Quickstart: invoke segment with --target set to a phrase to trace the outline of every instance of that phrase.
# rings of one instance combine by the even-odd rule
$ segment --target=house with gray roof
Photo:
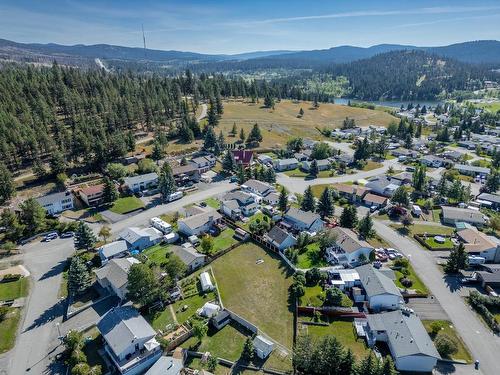
[[[206,260],[206,256],[196,251],[196,249],[192,247],[172,246],[170,248],[173,254],[174,254],[180,258],[190,272],[199,268],[205,264]]]
[[[321,160],[316,160],[318,171],[322,171],[331,169],[331,161],[328,159],[323,159]],[[313,161],[304,161],[302,164],[302,168],[306,171],[310,171]]]
[[[104,349],[106,354],[120,374],[134,375],[141,374],[155,363],[160,357],[162,353],[160,345],[155,339],[156,333],[155,331],[133,306],[120,306],[112,309],[102,317],[102,319],[98,322],[97,327],[105,342]]]
[[[478,210],[463,208],[447,206],[441,206],[442,210],[442,220],[443,224],[454,225],[458,222],[468,223],[477,227],[483,227],[487,222],[487,217]]]
[[[36,198],[36,201],[46,210],[49,215],[57,214],[67,210],[70,210],[74,208],[74,199],[73,194],[69,191],[63,191],[65,192],[60,192],[49,194]]]
[[[285,171],[297,169],[299,165],[299,161],[295,158],[289,158],[287,159],[279,159],[274,161],[273,164],[274,168],[278,171]]]
[[[241,215],[247,216],[251,216],[256,213],[259,207],[256,201],[257,201],[256,196],[247,192],[240,190],[236,190],[238,191],[233,191],[226,194],[221,198],[221,209],[224,214],[229,217],[235,220],[241,218]],[[258,196],[259,200],[262,199]]]
[[[391,197],[397,189],[401,185],[401,181],[396,179],[392,179],[391,177],[384,175],[376,177],[371,179],[365,184],[365,188],[369,189],[373,193],[387,197]]]
[[[110,259],[123,257],[128,254],[128,248],[126,240],[119,240],[109,243],[105,244],[99,248],[98,247],[98,252],[101,260],[101,264],[105,265]]]
[[[467,164],[456,164],[454,167],[460,174],[472,176],[476,176],[478,175],[483,176],[487,176],[491,173],[490,168],[475,166]]]
[[[285,230],[278,226],[274,226],[265,236],[266,241],[270,244],[275,247],[280,251],[283,251],[289,248],[294,246],[297,242],[294,236],[293,236]]]
[[[156,187],[158,184],[158,174],[154,172],[151,173],[129,177],[124,178],[123,186],[127,188],[130,192],[137,192]]]
[[[358,265],[364,259],[365,261],[369,259],[370,253],[375,249],[364,240],[360,239],[357,234],[350,229],[336,226],[333,230],[337,237],[334,245],[326,250],[325,257],[328,262],[335,264],[339,264],[353,266]]]
[[[429,167],[438,168],[443,166],[449,162],[443,158],[438,157],[433,155],[426,155],[421,158],[420,159],[420,163]]]
[[[126,241],[130,251],[134,250],[141,251],[158,243],[162,241],[163,233],[157,229],[152,227],[147,228],[129,227],[120,233],[119,238]]]
[[[174,356],[164,355],[159,358],[156,362],[144,375],[179,375],[183,374],[184,362],[183,358],[178,358]]]
[[[397,371],[420,372],[431,373],[436,365],[437,361],[441,358],[421,321],[416,315],[407,313],[398,310],[376,314],[371,314],[367,316],[366,329],[366,338],[370,346],[377,342],[383,342],[387,344],[394,362]]]
[[[129,257],[127,258],[116,258],[112,259],[104,266],[94,271],[99,285],[113,293],[122,300],[126,299],[128,282],[128,273],[133,264],[137,264],[141,263],[135,258]]]
[[[178,231],[186,236],[198,235],[206,233],[212,226],[220,222],[222,218],[221,214],[212,208],[207,207],[200,213],[178,220],[177,224],[178,226]]]
[[[374,311],[379,312],[377,311],[398,310],[403,302],[403,298],[400,291],[397,287],[392,279],[385,273],[376,269],[370,264],[360,266],[355,268],[359,275],[361,284],[364,291],[369,308]]]
[[[304,211],[294,207],[290,207],[283,217],[284,221],[294,229],[297,231],[306,231],[312,233],[318,232],[324,227],[324,223],[319,214],[306,211]]]
[[[257,195],[261,197],[265,197],[269,194],[273,192],[276,192],[276,189],[271,185],[265,182],[253,179],[249,179],[245,183],[241,185],[241,189]]]
[[[496,209],[500,208],[500,195],[487,193],[482,193],[477,196],[476,201],[484,205],[490,207],[488,208]]]
[[[208,171],[216,165],[216,159],[214,155],[212,154],[206,154],[208,155],[199,156],[192,159],[192,163],[194,163],[197,167],[200,174]]]

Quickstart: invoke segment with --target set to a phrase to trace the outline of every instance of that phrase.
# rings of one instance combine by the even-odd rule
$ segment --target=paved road
[[[57,373],[62,369],[51,364],[51,360],[58,350],[58,332],[56,324],[61,322],[64,309],[63,302],[58,299],[58,293],[65,261],[74,251],[72,239],[58,239],[49,243],[33,242],[23,247],[25,265],[31,273],[32,285],[24,312],[25,316],[24,321],[21,325],[20,331],[15,348],[0,360],[0,367],[6,374],[15,375],[28,373],[32,374]]]
[[[500,352],[500,338],[492,334],[491,330],[479,321],[477,316],[466,304],[460,294],[452,285],[448,286],[446,277],[439,269],[431,252],[423,250],[417,243],[399,234],[382,222],[374,219],[374,227],[377,233],[388,242],[407,256],[416,272],[432,293],[438,300],[446,311],[450,319],[471,351],[473,358],[479,359],[481,367],[481,373],[488,375],[498,373],[498,364],[497,357]],[[473,370],[469,367],[470,373],[480,373]],[[464,366],[456,366],[462,370]]]
[[[385,160],[382,167],[368,171],[362,171],[352,174],[347,174],[336,177],[318,178],[311,180],[305,180],[304,178],[290,177],[282,173],[277,174],[277,183],[278,183],[284,186],[290,191],[296,193],[303,193],[306,188],[311,185],[327,184],[342,183],[350,181],[354,181],[360,179],[364,179],[385,173],[391,166],[395,169],[399,169],[399,164],[397,159],[393,159],[391,160]]]

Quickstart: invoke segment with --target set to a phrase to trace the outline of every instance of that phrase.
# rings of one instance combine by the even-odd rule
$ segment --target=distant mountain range
[[[9,60],[29,62],[49,63],[54,60],[70,65],[95,65],[94,59],[113,60],[122,62],[156,64],[164,64],[168,66],[185,66],[203,64],[215,68],[224,67],[232,69],[238,69],[240,63],[245,62],[244,66],[252,66],[264,68],[276,68],[283,64],[289,67],[326,65],[344,63],[370,58],[377,55],[398,50],[418,50],[468,63],[479,64],[500,64],[500,41],[488,40],[467,42],[438,47],[422,47],[392,44],[381,44],[366,48],[350,46],[342,46],[319,50],[301,51],[289,51],[285,50],[271,51],[260,51],[230,55],[218,54],[205,54],[172,50],[168,51],[118,46],[105,44],[68,46],[55,44],[18,43],[0,38],[0,60]]]

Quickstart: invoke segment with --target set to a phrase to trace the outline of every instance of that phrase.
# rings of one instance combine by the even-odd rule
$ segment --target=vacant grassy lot
[[[113,204],[109,210],[113,212],[119,214],[125,214],[136,210],[144,207],[144,203],[138,198],[134,196],[126,197],[117,199]]]
[[[289,348],[292,348],[293,322],[292,308],[288,301],[289,295],[288,290],[291,283],[291,272],[279,258],[252,243],[245,243],[212,263],[214,273],[224,305],[251,322],[257,325],[262,331]],[[258,259],[265,261],[260,264],[255,264]]]
[[[346,348],[350,348],[358,359],[364,358],[369,352],[369,348],[365,345],[365,341],[362,339],[358,339],[354,329],[352,320],[343,320],[330,318],[332,320],[324,320],[330,325],[326,326],[303,325],[304,329],[303,333],[307,333],[314,337],[321,337],[327,335],[334,335]],[[299,317],[299,320],[305,320],[310,318]]]
[[[460,336],[456,331],[451,322],[442,320],[438,320],[442,327],[440,333],[447,335],[456,341],[458,345],[458,352],[451,357],[451,359],[456,360],[463,360],[468,363],[472,363],[472,358],[470,353],[467,347]],[[431,320],[423,320],[422,322],[429,334],[432,333],[431,324],[437,321]],[[430,335],[433,341],[436,338],[431,335]]]
[[[260,147],[273,147],[285,145],[289,138],[295,136],[307,137],[320,140],[322,137],[316,128],[337,128],[341,126],[344,119],[348,117],[355,119],[356,124],[363,126],[374,124],[386,127],[391,121],[396,121],[395,117],[381,110],[371,110],[332,104],[321,104],[318,109],[312,109],[311,102],[303,102],[295,103],[291,101],[285,100],[275,104],[275,110],[262,108],[262,103],[253,103],[238,101],[224,102],[224,112],[219,126],[223,131],[228,143],[240,138],[229,138],[229,133],[235,122],[239,132],[242,127],[247,135],[248,135],[254,123],[258,123],[262,131],[263,139]],[[296,117],[301,107],[305,112],[302,118]]]
[[[0,322],[0,354],[9,351],[14,345],[18,326],[20,318],[20,308],[9,308],[5,317]]]
[[[315,242],[307,246],[307,251],[299,255],[298,258],[297,267],[302,269],[306,269],[316,267],[323,267],[328,265],[328,262],[322,257],[320,252],[319,243]]]
[[[369,159],[363,167],[362,170],[365,171],[370,171],[375,169],[380,168],[384,165],[383,164],[375,161],[370,160]]]
[[[181,345],[184,348],[191,348],[200,352],[209,352],[213,355],[233,361],[235,361],[240,358],[241,354],[248,332],[245,332],[239,325],[230,323],[222,329],[218,331],[210,329],[205,337],[200,341],[194,336]]]
[[[0,282],[0,301],[10,300],[26,296],[28,292],[29,282],[28,278],[20,278],[19,280],[8,282]]]

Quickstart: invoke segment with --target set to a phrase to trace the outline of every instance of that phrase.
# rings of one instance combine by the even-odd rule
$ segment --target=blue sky
[[[207,53],[235,53],[248,51],[282,49],[302,50],[327,48],[340,45],[368,46],[383,43],[409,44],[423,46],[443,45],[463,41],[485,39],[500,39],[500,0],[450,0],[446,1],[430,0],[411,1],[403,0],[335,0],[324,1],[240,0],[226,1],[198,0],[168,1],[138,0],[102,1],[86,0],[1,0],[0,5],[0,38],[23,42],[74,44],[92,44],[103,43],[130,46],[142,46],[141,23],[144,27],[148,48],[169,49]]]

